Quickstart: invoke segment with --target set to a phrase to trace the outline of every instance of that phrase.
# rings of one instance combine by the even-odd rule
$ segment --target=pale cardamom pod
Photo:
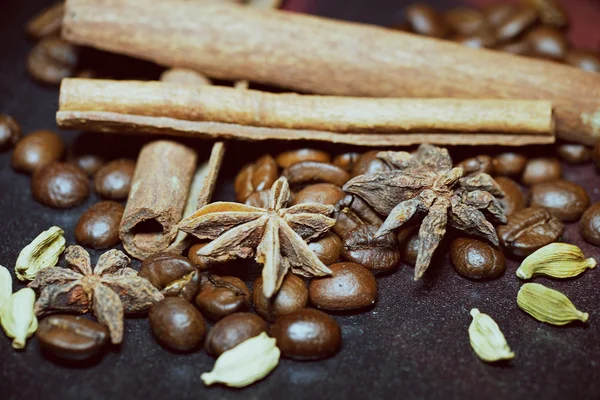
[[[552,243],[541,248],[530,255],[524,260],[516,272],[517,276],[522,279],[528,279],[535,275],[544,275],[556,278],[567,278],[574,277],[582,273],[587,269],[592,269],[596,267],[596,261],[592,258],[586,259],[581,249],[576,246],[565,243]]]
[[[22,250],[16,262],[15,271],[18,279],[23,281],[28,280],[33,280],[39,271],[49,267],[53,267],[57,264],[59,257],[65,249],[65,241],[63,230],[56,226],[54,226],[40,234],[28,245]]]
[[[520,289],[518,293],[517,300],[518,306],[537,320],[551,324],[558,325],[564,325],[570,322],[578,320],[585,322],[588,320],[590,314],[577,310],[573,304],[565,295],[558,291],[536,283],[526,283]]]
[[[212,371],[201,375],[201,379],[207,386],[217,383],[222,383],[231,387],[245,387],[263,378],[267,375],[277,366],[280,356],[280,350],[277,348],[275,339],[269,337],[264,332],[259,335],[245,341],[233,348],[223,353],[217,360]]]
[[[1,316],[1,311],[7,299],[11,296],[12,292],[12,278],[10,272],[4,267],[0,265],[0,314]]]
[[[34,313],[35,293],[31,288],[23,288],[10,296],[4,305],[0,314],[0,323],[6,334],[9,338],[13,338],[12,347],[16,349],[23,349],[26,343],[26,339],[32,335],[37,330],[38,322]]]
[[[469,336],[471,345],[478,357],[482,360],[488,362],[495,362],[495,361],[512,359],[515,355],[511,350],[503,334],[500,330],[497,324],[489,315],[481,313],[476,307],[469,312],[473,318],[469,328]]]

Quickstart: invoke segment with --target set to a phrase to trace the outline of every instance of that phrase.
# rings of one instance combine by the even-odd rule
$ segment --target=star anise
[[[392,167],[391,171],[358,176],[347,182],[343,189],[348,192],[360,196],[379,213],[388,216],[376,234],[381,236],[401,226],[416,214],[426,214],[420,226],[418,256],[415,268],[415,280],[419,279],[428,267],[434,252],[445,234],[447,225],[469,233],[481,236],[498,246],[498,238],[495,230],[484,213],[505,224],[506,220],[503,209],[495,196],[503,197],[502,191],[496,182],[486,173],[477,173],[463,178],[463,168],[453,168],[451,159],[447,150],[430,145],[421,145],[415,155],[405,152],[381,152],[376,156]]]
[[[146,311],[154,303],[163,299],[163,295],[145,279],[137,276],[137,271],[128,267],[130,260],[124,253],[118,250],[111,250],[101,255],[92,271],[89,253],[81,247],[75,245],[68,247],[65,251],[65,257],[68,268],[57,267],[42,269],[28,286],[40,292],[34,309],[37,316],[47,313],[63,311],[85,313],[91,308],[98,321],[108,327],[112,343],[117,344],[122,341],[123,333],[123,319],[124,313],[134,313]]]
[[[333,212],[333,206],[310,203],[285,208],[290,197],[290,191],[287,179],[282,177],[275,182],[270,190],[269,205],[266,209],[230,202],[219,202],[207,205],[180,222],[179,229],[202,239],[213,239],[210,243],[199,250],[197,254],[218,262],[223,262],[236,258],[249,258],[255,255],[255,260],[263,266],[262,274],[264,282],[263,288],[265,296],[270,297],[276,293],[289,269],[294,273],[308,277],[329,275],[331,271],[322,263],[308,246],[306,242],[323,234],[335,224],[335,220],[327,216]]]

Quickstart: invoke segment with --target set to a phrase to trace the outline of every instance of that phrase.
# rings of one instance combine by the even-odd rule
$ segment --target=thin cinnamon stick
[[[177,224],[181,220],[188,195],[192,178],[196,169],[196,152],[188,147],[175,142],[162,140],[149,143],[144,146],[139,155],[133,179],[132,186],[121,223],[119,234],[125,249],[132,256],[142,260],[155,253],[166,250],[174,241],[178,233]]]
[[[600,75],[578,70],[572,67],[487,50],[471,49],[465,46],[376,27],[274,10],[259,10],[225,2],[212,1],[112,0],[68,0],[63,35],[68,41],[151,60],[163,65],[195,69],[212,77],[234,80],[245,80],[291,88],[299,91],[338,95],[385,97],[431,97],[533,99],[551,100],[556,109],[558,133],[563,139],[591,144],[600,136]]]

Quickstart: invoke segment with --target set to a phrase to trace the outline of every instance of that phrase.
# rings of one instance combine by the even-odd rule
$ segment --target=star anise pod
[[[98,321],[108,327],[112,343],[117,344],[122,341],[123,333],[123,319],[124,313],[135,313],[145,311],[158,301],[163,300],[163,295],[144,278],[137,276],[137,271],[128,267],[130,260],[124,253],[118,250],[111,250],[101,255],[94,269],[92,270],[89,253],[80,246],[74,245],[67,248],[64,252],[68,268],[57,267],[42,269],[28,286],[40,292],[34,308],[36,315],[61,311],[85,313],[91,308]]]
[[[290,197],[289,183],[285,177],[280,177],[270,189],[269,206],[265,209],[232,202],[220,202],[209,204],[183,220],[179,224],[180,229],[201,239],[213,239],[210,243],[199,250],[197,254],[218,262],[224,262],[236,258],[249,258],[255,255],[255,260],[263,265],[264,295],[270,298],[276,293],[289,269],[294,273],[308,277],[329,275],[332,271],[324,265],[308,246],[306,242],[323,234],[335,224],[335,220],[327,216],[333,212],[333,206],[310,203],[285,208]]]
[[[446,149],[424,144],[420,146],[415,155],[405,152],[381,152],[376,156],[392,167],[392,171],[361,175],[347,182],[343,189],[362,198],[378,212],[388,216],[376,234],[381,236],[401,226],[416,214],[426,214],[420,226],[418,256],[415,268],[415,280],[419,279],[428,267],[434,252],[445,234],[447,225],[474,235],[481,236],[498,246],[498,238],[494,227],[486,218],[486,214],[505,224],[506,220],[503,209],[495,196],[502,197],[503,193],[497,183],[486,173],[477,173],[463,178],[463,168],[453,168],[451,159]]]

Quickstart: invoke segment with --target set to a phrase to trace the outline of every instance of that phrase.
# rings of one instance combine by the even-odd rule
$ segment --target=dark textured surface
[[[506,274],[496,281],[472,282],[458,276],[449,264],[446,245],[422,281],[413,283],[413,269],[404,265],[394,273],[379,279],[380,297],[377,307],[357,315],[335,315],[343,330],[343,348],[334,358],[319,362],[293,362],[285,359],[267,379],[243,390],[231,390],[220,387],[205,389],[199,378],[200,373],[211,370],[214,360],[203,351],[186,355],[174,354],[160,347],[152,337],[147,319],[126,319],[124,342],[122,346],[84,368],[49,360],[41,355],[36,339],[30,340],[25,351],[17,352],[10,347],[10,341],[0,333],[0,399],[97,399],[120,398],[136,399],[315,398],[343,399],[354,398],[500,398],[591,399],[600,397],[600,330],[598,326],[600,271],[593,270],[574,280],[556,281],[538,278],[534,280],[563,291],[579,309],[590,313],[590,323],[559,328],[541,324],[519,310],[515,300],[520,283],[514,275],[518,263],[509,261]],[[50,1],[4,2],[0,3],[0,24],[3,34],[0,44],[0,111],[12,114],[23,126],[24,133],[43,128],[55,128],[54,113],[57,107],[57,89],[37,86],[27,76],[24,70],[26,53],[31,46],[22,33],[23,22]],[[47,209],[31,200],[28,176],[15,173],[10,166],[10,151],[0,155],[0,264],[12,268],[20,250],[40,232],[52,225],[64,227],[69,245],[74,243],[74,229],[78,216],[98,199],[94,195],[82,206],[66,211]],[[476,307],[495,318],[517,356],[511,363],[495,366],[486,365],[476,358],[468,342],[469,309]],[[327,0],[318,5],[318,12],[331,16],[385,23],[400,11],[402,1],[347,1],[336,11],[341,2]],[[279,152],[282,145],[235,145],[228,150],[216,197],[232,200],[231,178],[244,161],[258,157],[264,151]],[[113,56],[103,56],[90,52],[87,63],[102,62],[106,76],[157,78],[161,70],[151,65]],[[566,178],[584,184],[594,202],[600,201],[599,178],[591,164],[566,169]],[[575,223],[567,227],[563,240],[582,246],[586,255],[600,258],[600,249],[582,242]],[[118,137],[118,148],[131,148],[120,143],[125,141],[136,148],[136,141]],[[64,132],[65,139],[72,140],[77,134]],[[546,147],[543,152],[547,154],[554,150]],[[99,253],[91,252],[95,262]]]

